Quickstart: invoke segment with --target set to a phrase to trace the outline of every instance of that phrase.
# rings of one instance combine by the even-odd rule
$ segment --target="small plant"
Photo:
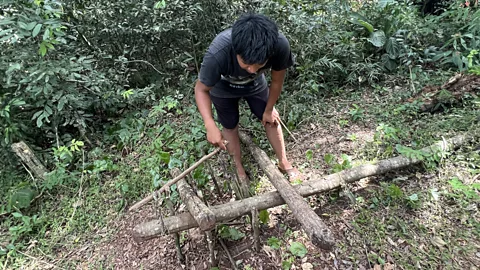
[[[241,232],[237,229],[236,228],[224,225],[221,225],[219,229],[219,234],[221,238],[230,240],[235,241],[243,238],[244,236],[245,238],[245,234]]]
[[[294,242],[290,245],[289,250],[294,256],[296,256],[302,258],[308,253],[308,251],[304,245],[305,244],[303,244],[299,242]]]
[[[466,200],[476,200],[476,201],[480,200],[480,197],[478,193],[480,190],[480,183],[474,183],[470,185],[466,185],[460,181],[460,179],[456,177],[455,177],[448,181],[454,192],[449,194],[450,196],[463,199]]]
[[[364,118],[364,114],[365,110],[361,108],[356,104],[352,104],[353,108],[351,108],[349,109],[349,113],[353,121],[355,122],[359,120],[363,120]]]
[[[355,134],[349,134],[348,137],[349,140],[353,142],[357,141],[358,140],[358,136]]]
[[[281,245],[281,240],[276,237],[270,237],[267,241],[267,245],[271,247],[271,248],[276,250],[279,249],[280,249]]]
[[[336,162],[335,157],[335,156],[331,154],[326,154],[328,155],[325,155],[324,159],[327,164],[332,167],[332,171],[335,173],[342,171],[346,169],[352,168],[351,162],[351,158],[348,155],[344,154],[341,155],[342,159],[342,160],[340,163]]]
[[[391,125],[381,123],[378,127],[377,125],[376,131],[374,135],[374,141],[378,144],[382,144],[382,142],[389,143],[394,142],[398,142],[399,140],[398,135],[397,137],[398,131],[399,130],[395,128],[390,126]]]
[[[349,122],[347,119],[343,119],[339,120],[339,124],[341,128],[342,126],[342,128],[346,126],[348,126]]]
[[[308,149],[305,154],[306,155],[306,159],[309,161],[311,161],[313,158],[313,151],[310,149]]]

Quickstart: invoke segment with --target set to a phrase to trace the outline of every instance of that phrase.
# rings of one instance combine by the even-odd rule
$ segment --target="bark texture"
[[[45,178],[44,174],[47,173],[47,170],[34,154],[34,153],[31,149],[25,142],[21,141],[22,142],[15,143],[11,145],[11,147],[13,151],[32,172],[36,177],[42,180],[46,179]]]
[[[205,204],[194,192],[190,186],[184,179],[180,179],[178,183],[178,190],[181,198],[190,213],[194,218],[199,225],[200,229],[204,231],[208,231],[214,229],[216,224],[215,214],[208,208]],[[180,174],[180,172],[178,169],[173,169],[171,173],[173,178]]]

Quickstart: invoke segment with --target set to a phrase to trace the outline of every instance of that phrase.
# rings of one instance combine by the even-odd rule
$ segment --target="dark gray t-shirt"
[[[241,68],[239,64],[231,42],[231,29],[227,29],[217,35],[209,47],[203,59],[200,70],[199,79],[205,86],[213,87],[210,91],[212,96],[230,98],[247,96],[255,94],[263,90],[268,86],[264,74],[264,72],[270,69],[277,71],[283,70],[289,68],[295,63],[290,48],[289,42],[283,34],[279,33],[279,38],[273,55],[267,62],[265,66],[258,70],[256,74],[251,74]]]

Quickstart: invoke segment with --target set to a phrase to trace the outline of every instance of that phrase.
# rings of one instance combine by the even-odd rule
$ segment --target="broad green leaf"
[[[63,95],[62,99],[61,97],[58,103],[57,108],[58,111],[62,111],[64,107],[64,106],[67,102],[68,101],[65,95],[64,97]]]
[[[27,28],[27,24],[23,22],[19,21],[18,22],[18,26],[21,28],[26,30]]]
[[[10,200],[10,204],[11,206],[16,208],[21,209],[29,207],[31,202],[35,196],[37,194],[36,193],[33,189],[29,188],[22,188],[14,193],[11,197]]]
[[[170,153],[166,152],[160,152],[159,154],[160,160],[166,164],[168,164],[170,161]]]
[[[15,98],[11,100],[10,105],[15,106],[19,106],[24,105],[27,103],[24,100],[16,98]]]
[[[294,255],[298,257],[299,257],[303,258],[307,253],[308,252],[305,246],[301,243],[297,242],[293,242],[290,246],[289,251]]]
[[[237,228],[226,226],[225,225],[221,227],[219,231],[220,237],[224,238],[225,239],[230,239],[235,241],[243,238],[244,236],[245,238],[245,234],[236,229]]]
[[[393,59],[397,58],[400,54],[401,46],[400,44],[395,38],[391,37],[387,40],[386,46],[386,50],[390,57]]]
[[[46,40],[49,40],[50,36],[50,30],[47,28],[44,33],[43,38],[44,42]]]
[[[23,216],[21,213],[15,212],[11,214],[13,215],[13,216],[17,218],[19,218]]]
[[[367,40],[376,47],[378,47],[380,48],[384,46],[386,42],[386,38],[385,33],[381,30],[373,32]]]
[[[29,31],[30,31],[38,24],[35,22],[31,22],[28,24],[27,25],[25,29]]]
[[[238,240],[243,238],[244,236],[245,238],[245,234],[236,229],[237,228],[230,227],[229,230],[230,238],[233,240]]]
[[[326,163],[330,165],[334,160],[335,157],[331,154],[326,154],[328,155],[325,155],[324,159]]]
[[[47,117],[53,114],[52,108],[50,106],[46,105],[44,108],[47,115]]]
[[[369,32],[369,33],[373,33],[374,31],[374,27],[369,23],[365,21],[359,19],[358,21],[360,25],[364,26]]]
[[[38,128],[42,127],[43,123],[43,121],[42,121],[45,116],[44,115],[42,110],[42,113],[37,119],[36,123],[37,127],[40,127]]]
[[[46,49],[45,43],[41,42],[43,43],[40,44],[39,53],[41,56],[45,56],[45,55],[47,51],[47,47]]]
[[[40,116],[43,112],[43,110],[39,111],[38,111],[33,115],[32,120],[35,119]]]
[[[260,221],[264,224],[268,223],[269,219],[269,214],[267,210],[266,209],[259,211],[259,217]]]
[[[36,37],[39,33],[42,27],[42,24],[37,24],[33,30],[32,35],[32,37]]]

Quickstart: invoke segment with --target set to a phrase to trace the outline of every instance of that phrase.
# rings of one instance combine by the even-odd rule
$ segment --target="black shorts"
[[[234,98],[222,98],[210,95],[210,97],[215,108],[217,113],[218,120],[223,127],[227,129],[232,129],[236,127],[239,121],[239,100],[243,98],[246,100],[250,108],[250,111],[260,120],[262,120],[268,99],[269,93],[269,88],[267,87],[260,92],[250,96]]]

